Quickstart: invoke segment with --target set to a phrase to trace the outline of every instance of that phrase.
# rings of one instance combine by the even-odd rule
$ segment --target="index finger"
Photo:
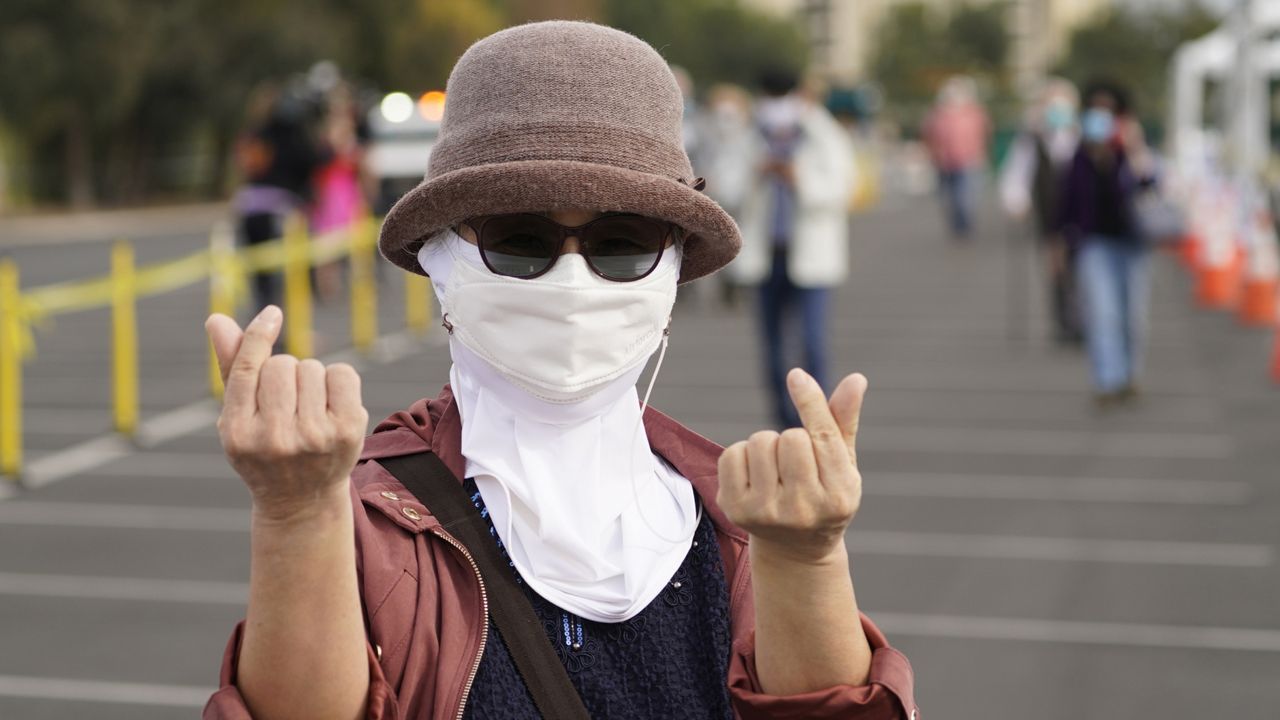
[[[792,400],[800,416],[803,425],[813,441],[814,450],[820,469],[840,466],[849,462],[850,455],[843,433],[832,413],[823,390],[814,378],[799,368],[795,368],[787,375],[787,385]]]
[[[271,356],[273,345],[281,329],[282,313],[278,307],[271,305],[262,310],[246,327],[238,349],[227,374],[227,382],[224,397],[227,406],[252,411],[256,406],[256,398],[259,373],[264,362]]]

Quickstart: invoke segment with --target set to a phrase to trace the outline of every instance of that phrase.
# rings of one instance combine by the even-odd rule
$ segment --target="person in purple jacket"
[[[1141,238],[1134,211],[1134,198],[1141,186],[1149,183],[1147,154],[1138,123],[1130,117],[1128,97],[1122,89],[1107,82],[1094,82],[1084,92],[1084,110],[1081,117],[1081,142],[1073,158],[1064,187],[1059,228],[1074,251],[1096,402],[1102,409],[1132,400],[1137,396],[1150,294],[1149,247]]]

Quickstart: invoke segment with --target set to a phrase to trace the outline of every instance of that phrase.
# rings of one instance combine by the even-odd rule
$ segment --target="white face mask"
[[[531,280],[500,276],[459,256],[461,237],[454,236],[438,239],[453,256],[451,273],[441,301],[443,318],[454,337],[516,385],[537,398],[550,402],[578,402],[644,363],[658,347],[667,329],[676,293],[679,264],[679,252],[669,248],[653,272],[643,279],[623,283],[606,280],[593,273],[580,253],[562,254],[547,273]]]
[[[647,358],[662,337],[673,301],[679,265],[679,253],[669,248],[653,275],[633,283],[612,283],[592,274],[579,255],[563,255],[547,275],[530,281],[493,276],[484,266],[478,248],[448,230],[428,241],[418,255],[453,329],[449,347],[454,363],[449,376],[462,423],[461,447],[467,476],[475,478],[497,532],[520,576],[540,595],[574,614],[599,622],[620,622],[636,615],[662,591],[688,552],[701,516],[691,484],[652,451],[642,424],[642,405],[635,386]],[[530,371],[524,353],[537,358],[536,371]]]

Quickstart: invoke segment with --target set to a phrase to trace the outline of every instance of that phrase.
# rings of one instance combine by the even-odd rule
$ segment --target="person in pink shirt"
[[[972,231],[974,206],[976,201],[975,184],[987,156],[991,125],[986,112],[978,102],[976,87],[971,77],[958,76],[949,79],[939,91],[936,104],[925,120],[923,129],[924,139],[937,173],[939,188],[952,234],[958,239],[967,239]]]

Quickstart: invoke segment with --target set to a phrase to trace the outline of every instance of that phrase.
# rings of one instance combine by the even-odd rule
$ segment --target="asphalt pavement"
[[[858,601],[912,661],[924,717],[964,720],[1146,717],[1259,719],[1280,717],[1280,442],[1280,390],[1265,379],[1271,335],[1238,327],[1230,317],[1194,308],[1185,276],[1170,257],[1156,257],[1151,350],[1140,402],[1102,414],[1091,403],[1083,354],[1048,342],[1035,252],[1019,233],[988,214],[971,244],[949,242],[931,198],[899,198],[852,220],[853,273],[834,303],[831,347],[837,370],[864,372],[871,380],[859,444],[866,496],[849,538]],[[223,646],[242,613],[248,578],[248,495],[221,457],[205,392],[207,352],[201,328],[207,291],[199,286],[140,302],[143,432],[135,444],[111,436],[107,311],[52,318],[37,333],[38,356],[26,368],[25,421],[30,483],[0,504],[0,718],[193,718],[214,686]],[[751,296],[732,309],[721,304],[714,281],[701,283],[679,304],[670,347],[652,403],[720,443],[733,442],[767,425]],[[139,263],[171,258],[200,248],[217,213],[194,207],[188,215],[113,216],[113,223],[0,225],[0,249],[18,260],[27,285],[99,274],[107,267],[107,237],[137,232]],[[403,305],[399,273],[387,266],[380,298],[385,340],[370,358],[345,354],[347,318],[343,299],[317,307],[318,353],[360,362],[370,416],[377,420],[438,389],[447,378],[448,352],[439,331],[421,339],[400,334]]]

